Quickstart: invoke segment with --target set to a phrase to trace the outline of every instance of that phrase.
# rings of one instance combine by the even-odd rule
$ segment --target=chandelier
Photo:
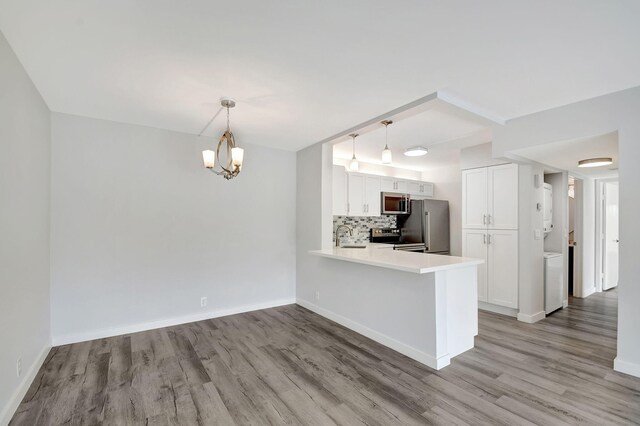
[[[237,176],[240,172],[243,164],[244,150],[236,146],[233,134],[230,130],[229,119],[230,116],[229,109],[235,107],[236,101],[230,98],[221,98],[221,104],[222,108],[219,110],[200,133],[199,136],[207,129],[222,109],[226,108],[227,114],[227,126],[225,131],[219,140],[216,151],[210,150],[202,151],[204,166],[212,172],[229,180]],[[222,152],[226,151],[225,156],[226,162],[223,162],[220,155],[221,148],[226,147]],[[218,160],[218,164],[221,170],[215,170],[216,157]]]

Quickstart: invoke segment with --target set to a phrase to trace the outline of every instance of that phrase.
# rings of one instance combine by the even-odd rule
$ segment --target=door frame
[[[606,229],[604,209],[604,204],[606,200],[605,189],[605,183],[619,182],[619,178],[608,178],[596,179],[596,236],[595,240],[596,280],[596,292],[602,292],[603,290],[605,251],[604,239],[606,236]]]

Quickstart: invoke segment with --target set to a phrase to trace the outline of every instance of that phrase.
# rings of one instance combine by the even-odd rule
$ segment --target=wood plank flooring
[[[346,425],[427,424],[460,425],[500,424],[507,425],[565,425],[569,424],[616,425],[640,423],[640,379],[614,372],[612,366],[616,346],[617,302],[615,291],[572,300],[571,306],[532,326],[504,316],[481,312],[476,348],[455,358],[450,366],[437,372],[296,305],[292,305],[111,338],[53,348],[14,417],[10,425],[102,424],[123,425],[231,425],[235,424]]]

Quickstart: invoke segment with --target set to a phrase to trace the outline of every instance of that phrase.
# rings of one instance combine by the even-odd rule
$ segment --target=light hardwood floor
[[[569,307],[534,325],[523,324],[507,317],[481,312],[476,348],[455,358],[450,366],[437,372],[298,306],[292,305],[134,334],[53,348],[10,424],[14,425],[65,424],[146,424],[163,425],[220,424],[372,424],[503,424],[507,425],[620,424],[640,424],[640,380],[611,370],[616,346],[617,302],[615,291],[572,301]]]

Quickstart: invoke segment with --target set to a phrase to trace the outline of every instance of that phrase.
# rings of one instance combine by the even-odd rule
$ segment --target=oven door
[[[381,200],[382,214],[392,215],[405,214],[410,214],[410,198],[408,194],[390,193],[381,193]]]

